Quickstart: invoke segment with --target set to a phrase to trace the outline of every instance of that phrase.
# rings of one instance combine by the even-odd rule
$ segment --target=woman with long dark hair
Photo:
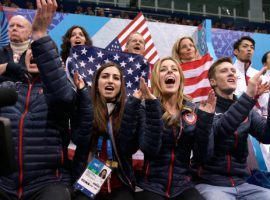
[[[83,27],[76,25],[68,29],[67,31],[62,38],[61,50],[60,54],[63,62],[65,63],[67,58],[68,58],[70,51],[71,48],[77,45],[85,45],[92,46],[92,41],[89,35],[86,30]]]
[[[91,92],[91,101],[90,99],[83,81],[78,78],[78,74],[75,73],[74,82],[78,89],[79,97],[78,101],[79,105],[77,124],[78,129],[74,129],[72,136],[73,141],[77,146],[77,148],[74,160],[75,164],[75,171],[74,175],[77,179],[85,168],[88,162],[90,162],[93,158],[97,158],[112,169],[112,173],[102,187],[100,192],[95,199],[124,199],[126,200],[133,199],[134,179],[131,164],[131,158],[125,158],[119,148],[118,137],[121,125],[121,122],[123,115],[125,100],[125,83],[123,73],[120,67],[114,63],[105,63],[96,72],[93,78]],[[89,198],[78,191],[76,200],[87,199]]]

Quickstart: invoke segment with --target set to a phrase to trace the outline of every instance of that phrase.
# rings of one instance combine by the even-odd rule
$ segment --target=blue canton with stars
[[[69,72],[73,75],[76,70],[88,85],[91,86],[92,82],[92,78],[96,70],[100,68],[102,64],[106,63],[111,62],[118,64],[123,69],[126,87],[126,91],[128,96],[133,94],[133,93],[139,86],[139,78],[142,77],[148,82],[148,78],[149,66],[147,60],[140,55],[121,52],[115,52],[95,47],[91,47],[82,45],[83,46],[77,46],[71,49],[69,58],[67,60],[67,68]]]
[[[122,49],[119,42],[117,37],[108,45],[106,46],[108,47],[104,48],[110,51],[122,52]]]

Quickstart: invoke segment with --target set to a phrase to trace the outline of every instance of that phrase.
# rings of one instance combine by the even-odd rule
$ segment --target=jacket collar
[[[233,95],[233,99],[226,99],[222,97],[217,94],[216,93],[217,101],[217,107],[218,107],[222,109],[224,111],[228,110],[231,105],[237,101],[237,99],[236,95]]]
[[[245,63],[237,59],[236,60],[234,64],[234,65],[237,69],[238,71],[244,74],[246,73],[244,72],[248,71],[246,69],[245,71],[246,65],[248,65],[248,69],[247,67],[248,70],[251,66],[251,63]]]

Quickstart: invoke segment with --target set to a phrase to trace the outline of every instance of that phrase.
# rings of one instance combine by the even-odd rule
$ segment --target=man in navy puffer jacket
[[[34,41],[31,46],[27,51],[25,60],[28,72],[25,79],[21,82],[2,82],[1,87],[15,88],[18,93],[18,102],[13,106],[4,107],[0,111],[0,115],[11,119],[12,136],[16,154],[15,158],[17,162],[17,171],[9,175],[0,177],[0,199],[40,199],[44,200],[59,199],[64,200],[71,199],[69,190],[70,178],[69,172],[64,166],[69,138],[65,131],[68,124],[68,108],[72,107],[75,97],[75,93],[66,77],[65,73],[62,67],[60,58],[57,52],[55,44],[47,34],[47,28],[50,24],[57,7],[56,0],[37,0],[37,11],[32,28],[32,36]]]
[[[261,76],[266,70],[265,68],[249,79],[246,92],[238,99],[233,94],[236,88],[237,78],[235,69],[230,58],[221,58],[214,63],[210,68],[208,74],[209,81],[217,96],[217,101],[213,125],[214,137],[214,156],[207,162],[202,165],[193,163],[193,167],[197,169],[197,174],[200,179],[200,183],[196,187],[207,200],[225,200],[238,199],[253,200],[255,199],[262,200],[270,199],[270,190],[261,187],[246,183],[245,178],[249,175],[249,171],[247,167],[247,159],[248,153],[247,138],[250,133],[260,142],[270,144],[270,118],[266,119],[258,114],[253,108],[255,106],[257,97],[269,88],[269,86],[261,85]],[[268,109],[269,111],[269,102]]]

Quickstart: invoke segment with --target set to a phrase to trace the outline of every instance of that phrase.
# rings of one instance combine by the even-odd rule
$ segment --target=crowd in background
[[[58,12],[67,13],[71,13],[87,15],[103,16],[115,18],[130,19],[134,19],[135,15],[132,11],[110,8],[105,8],[94,5],[84,6],[86,5],[80,3],[72,9],[65,2],[61,2],[58,8]],[[144,13],[148,21],[161,22],[173,24],[189,25],[194,26],[198,26],[202,21],[201,19],[197,19],[189,18],[185,16],[175,15],[157,15],[153,13]],[[235,30],[247,32],[254,32],[268,34],[270,33],[270,30],[268,30],[264,27],[259,25],[257,26],[245,26],[247,25],[239,26],[235,25],[234,21],[223,22],[218,20],[213,20],[213,28],[218,28],[231,30]],[[28,0],[21,4],[15,3],[11,0],[2,0],[1,3],[3,6],[12,7],[19,7],[27,9],[35,9],[34,1]]]
[[[187,36],[178,38],[171,48],[171,56],[158,59],[151,72],[151,90],[143,76],[148,77],[143,70],[135,77],[133,73],[132,64],[141,70],[143,64],[147,64],[145,58],[147,42],[141,33],[133,32],[127,36],[125,47],[126,60],[120,61],[120,52],[116,52],[115,58],[106,59],[100,48],[93,57],[86,53],[94,49],[91,38],[84,27],[76,25],[70,27],[62,37],[60,56],[54,42],[47,32],[58,6],[56,0],[36,0],[37,8],[32,24],[22,15],[12,16],[9,20],[8,31],[9,43],[0,49],[0,88],[12,89],[18,97],[15,105],[0,107],[0,116],[10,120],[11,135],[15,152],[13,157],[15,169],[0,175],[0,200],[50,200],[56,198],[60,200],[86,200],[95,195],[95,200],[134,200],[138,199],[151,200],[189,200],[270,199],[269,173],[261,170],[258,165],[252,166],[248,164],[249,159],[255,160],[254,148],[249,145],[249,133],[261,144],[270,144],[270,110],[269,91],[270,62],[269,51],[265,53],[262,59],[263,68],[259,71],[252,67],[251,61],[255,50],[255,40],[248,36],[240,37],[233,45],[233,52],[236,59],[234,63],[230,57],[223,57],[214,61],[210,55],[200,56],[193,38]],[[200,96],[206,96],[206,100],[196,100],[185,89],[189,87],[188,82],[196,83],[185,71],[197,70],[193,77],[206,79],[195,86]],[[129,86],[130,80],[125,85],[125,70],[140,84],[131,96],[127,95],[126,90]],[[135,169],[132,164],[132,155],[139,149],[144,153],[142,169]],[[68,146],[71,140],[77,146],[73,160],[68,160]],[[91,78],[91,87],[87,87],[86,76],[77,69],[86,68]],[[98,57],[102,60],[101,64],[93,65],[95,73],[84,62],[93,63]],[[68,57],[66,53],[77,49],[81,52]],[[71,67],[64,68],[64,63],[79,62]],[[103,16],[107,14],[103,8],[97,14]],[[27,1],[27,6],[32,7],[31,2]],[[194,102],[200,102],[198,106],[192,102],[191,96]],[[79,55],[86,55],[87,61]],[[134,60],[138,55],[140,63]],[[143,190],[137,191],[135,185]]]

